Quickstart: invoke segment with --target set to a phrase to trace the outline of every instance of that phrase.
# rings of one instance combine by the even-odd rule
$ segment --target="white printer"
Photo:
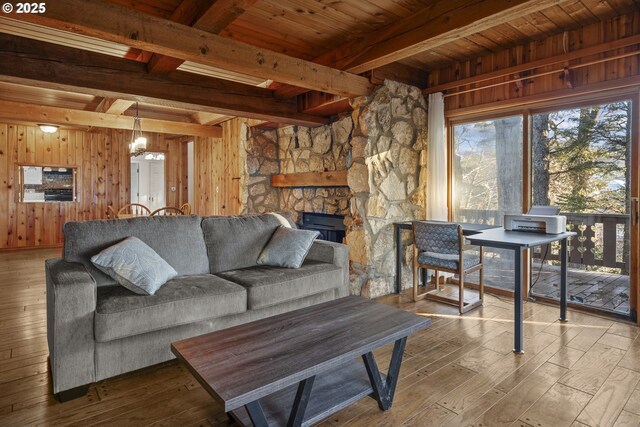
[[[504,219],[504,226],[505,230],[533,232],[551,234],[559,234],[566,231],[566,216],[558,215],[560,208],[549,206],[535,206],[526,214],[505,214]]]

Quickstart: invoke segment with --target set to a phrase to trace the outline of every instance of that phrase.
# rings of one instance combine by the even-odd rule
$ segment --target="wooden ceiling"
[[[367,94],[376,81],[373,77],[376,72],[425,87],[427,72],[466,60],[638,10],[638,0],[112,0],[54,0],[44,14],[5,14],[0,19],[0,100],[108,114],[134,115],[133,102],[139,101],[140,117],[198,125],[214,125],[235,115],[288,124],[312,125],[326,122],[328,117],[347,107],[344,98]]]

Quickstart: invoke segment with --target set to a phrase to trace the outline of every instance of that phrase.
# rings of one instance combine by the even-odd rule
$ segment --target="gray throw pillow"
[[[169,280],[178,275],[174,268],[170,265],[151,248],[141,240],[135,237],[128,237],[120,242],[105,249],[91,258],[92,263],[99,269],[114,279],[121,285],[137,294],[146,295],[152,295]]]
[[[293,268],[299,268],[302,264],[314,241],[320,233],[316,231],[296,229],[283,226],[279,226],[274,233],[257,260],[257,264]]]

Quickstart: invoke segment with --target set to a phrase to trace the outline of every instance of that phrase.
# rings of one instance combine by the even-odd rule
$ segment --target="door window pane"
[[[522,165],[523,151],[522,147],[523,121],[522,115],[503,118],[466,123],[453,126],[452,197],[452,209],[454,221],[486,224],[499,226],[503,225],[504,213],[522,213]],[[513,266],[514,262],[512,251],[489,248],[484,248],[485,284],[489,286],[513,290],[514,282]]]
[[[559,206],[567,219],[570,229],[579,235],[570,242],[569,262],[569,300],[574,303],[625,314],[629,313],[629,296],[630,216],[631,102],[621,101],[536,114],[531,116],[532,166],[533,175],[532,196],[534,204]],[[531,295],[559,299],[559,274],[558,247],[540,247],[533,252]]]

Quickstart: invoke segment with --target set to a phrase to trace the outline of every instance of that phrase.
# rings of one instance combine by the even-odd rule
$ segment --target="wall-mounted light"
[[[55,125],[43,124],[38,124],[39,127],[42,132],[47,133],[54,133],[58,131],[59,127],[60,126]]]

